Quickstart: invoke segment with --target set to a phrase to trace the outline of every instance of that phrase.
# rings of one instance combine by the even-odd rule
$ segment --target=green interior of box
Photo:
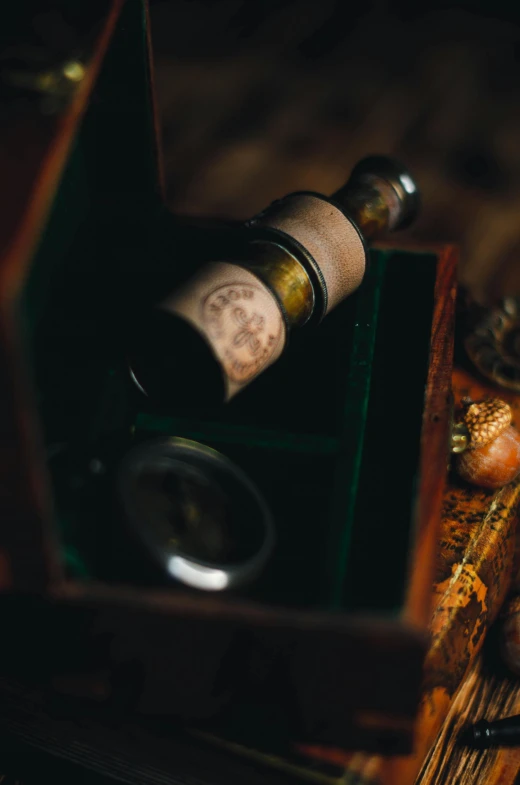
[[[55,513],[67,569],[76,579],[179,587],[143,557],[118,513],[113,479],[122,455],[136,442],[161,435],[182,436],[210,445],[238,463],[254,481],[272,508],[277,530],[276,550],[265,571],[242,595],[285,606],[362,609],[390,612],[400,607],[404,585],[416,485],[436,268],[435,256],[373,251],[369,272],[360,290],[317,326],[296,330],[282,359],[228,405],[157,412],[131,385],[125,363],[125,339],[136,315],[207,259],[232,259],[242,242],[242,233],[233,227],[200,227],[173,219],[158,200],[151,125],[142,13],[137,4],[127,5],[91,106],[83,122],[28,281],[23,310],[28,349],[55,497]],[[140,41],[140,58],[135,55],[135,39]]]

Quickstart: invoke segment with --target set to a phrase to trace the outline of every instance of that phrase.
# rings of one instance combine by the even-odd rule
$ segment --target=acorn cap
[[[470,438],[469,449],[474,449],[482,447],[494,440],[505,430],[510,426],[512,419],[512,412],[510,406],[501,399],[493,398],[478,402],[474,402],[469,399],[463,400],[462,404],[464,408],[463,421],[469,432]]]

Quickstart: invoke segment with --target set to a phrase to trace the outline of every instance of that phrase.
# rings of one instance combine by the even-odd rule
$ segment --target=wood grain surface
[[[495,667],[490,669],[481,656],[476,662],[457,695],[419,777],[416,785],[517,785],[520,769],[520,748],[501,748],[482,751],[474,750],[464,742],[464,732],[472,724],[482,719],[493,720],[520,713],[520,681],[503,673]]]

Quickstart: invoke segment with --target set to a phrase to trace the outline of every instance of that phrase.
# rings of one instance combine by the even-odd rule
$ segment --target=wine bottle
[[[240,261],[217,261],[207,264],[182,286],[159,303],[135,331],[129,355],[132,379],[141,391],[162,406],[202,402],[211,404],[229,400],[277,360],[284,350],[289,332],[314,320],[320,320],[361,285],[367,268],[368,256],[367,242],[408,225],[416,217],[419,206],[419,193],[414,179],[402,165],[390,158],[378,156],[363,159],[354,169],[347,183],[331,198],[312,192],[295,192],[277,201],[245,224],[245,251]]]

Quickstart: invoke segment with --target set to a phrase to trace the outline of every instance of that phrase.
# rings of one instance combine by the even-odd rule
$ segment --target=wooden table
[[[507,675],[494,660],[492,653],[488,651],[478,659],[460,690],[439,733],[417,781],[417,785],[517,785],[520,781],[520,748],[479,751],[472,750],[460,742],[461,731],[469,725],[483,718],[492,720],[520,713],[520,681]],[[496,643],[491,635],[490,643]]]

